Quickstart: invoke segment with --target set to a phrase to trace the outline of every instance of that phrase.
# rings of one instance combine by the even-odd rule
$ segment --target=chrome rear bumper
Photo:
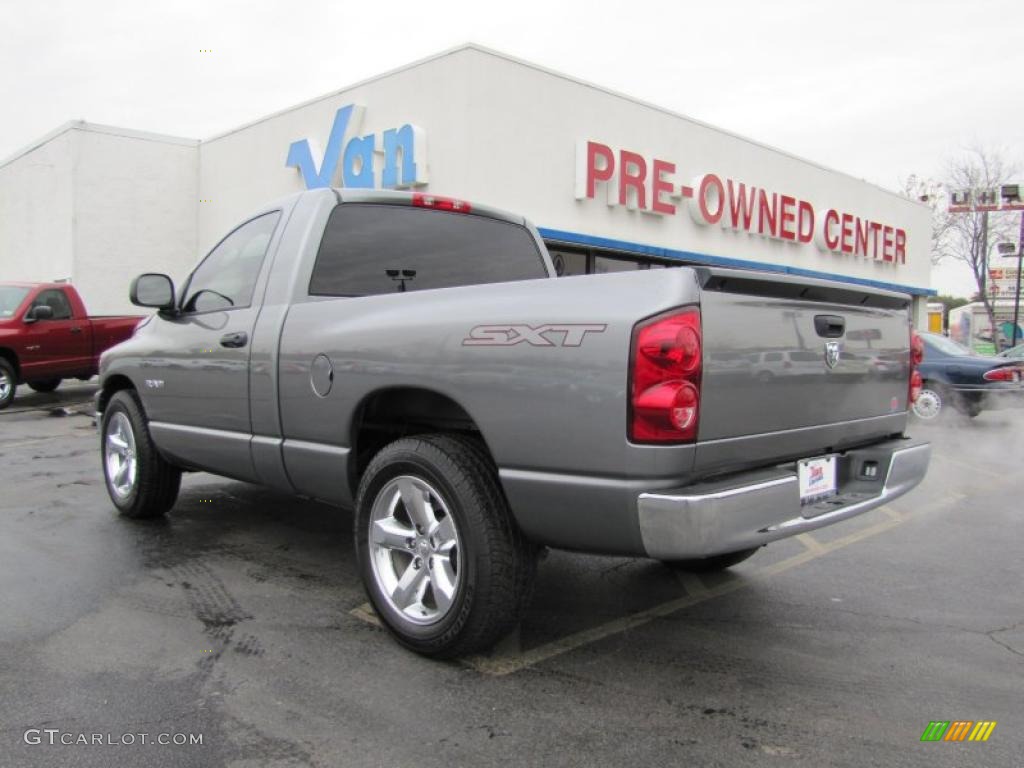
[[[639,524],[645,550],[650,557],[662,560],[701,558],[751,548],[838,522],[874,509],[911,490],[925,477],[931,454],[930,443],[900,439],[840,453],[837,479],[839,495],[820,502],[801,505],[795,464],[750,472],[683,488],[641,494],[638,499]],[[875,468],[873,477],[865,470],[873,464]]]

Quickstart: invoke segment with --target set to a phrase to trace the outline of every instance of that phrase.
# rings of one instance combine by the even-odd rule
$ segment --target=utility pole
[[[980,287],[981,297],[987,297],[988,269],[988,240],[989,218],[989,213],[986,209],[982,214],[981,258],[982,264],[982,277]]]
[[[1018,257],[1015,298],[1011,347],[1017,346],[1019,328],[1019,316],[1021,295],[1022,267],[1024,263],[1024,212],[1021,212],[1021,219],[1018,246]]]

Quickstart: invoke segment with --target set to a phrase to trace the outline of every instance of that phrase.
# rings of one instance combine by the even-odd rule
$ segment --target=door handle
[[[845,329],[845,317],[834,315],[818,315],[814,317],[815,329],[818,335],[825,338],[838,338],[843,336]]]
[[[72,327],[69,329],[71,333],[76,334],[81,333],[81,327]]]
[[[241,348],[247,345],[248,339],[247,332],[235,332],[223,335],[220,340],[221,346],[228,348]]]

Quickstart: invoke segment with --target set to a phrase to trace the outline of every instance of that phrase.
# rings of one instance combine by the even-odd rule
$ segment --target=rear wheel
[[[150,436],[145,416],[134,392],[130,390],[123,390],[113,394],[103,414],[101,433],[101,452],[107,489],[112,502],[123,516],[133,518],[150,518],[162,516],[173,506],[179,492],[181,472],[164,460],[157,450]]]
[[[912,406],[912,411],[916,417],[924,421],[933,421],[938,419],[943,410],[944,403],[943,394],[937,385],[930,381],[925,381],[919,394]]]
[[[17,376],[13,366],[6,358],[0,358],[0,410],[6,408],[14,400],[17,384]]]
[[[50,393],[57,389],[61,382],[60,378],[32,381],[28,382],[28,386],[35,391],[41,393]]]
[[[536,550],[523,536],[511,515],[492,464],[477,441],[458,436],[430,435],[399,440],[383,448],[372,460],[361,480],[356,502],[355,544],[366,592],[383,623],[402,645],[427,656],[446,658],[472,653],[489,647],[514,627],[528,599],[536,566]]]
[[[756,547],[748,549],[701,559],[694,559],[663,561],[667,565],[676,570],[700,573],[719,571],[733,566],[753,556],[760,548]]]
[[[956,410],[970,418],[976,418],[983,410],[981,401],[969,399],[965,396],[963,396],[954,403]]]

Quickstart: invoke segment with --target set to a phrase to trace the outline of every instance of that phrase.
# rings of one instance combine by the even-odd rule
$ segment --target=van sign
[[[346,134],[351,130],[358,133],[365,109],[361,105],[349,104],[337,110],[325,150],[321,153],[309,138],[291,142],[285,166],[298,168],[307,189],[336,186],[351,188],[406,188],[427,185],[426,135],[422,128],[409,123],[384,131],[379,145],[375,134],[352,137],[346,141]],[[378,179],[378,155],[384,155]],[[316,163],[315,154],[320,156],[319,168]]]

